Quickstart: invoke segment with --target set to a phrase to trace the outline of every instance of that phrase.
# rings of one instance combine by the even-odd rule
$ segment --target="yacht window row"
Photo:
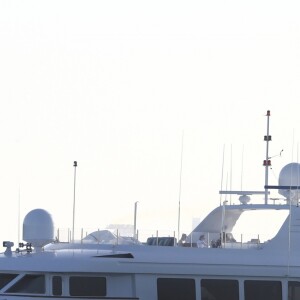
[[[14,281],[20,274],[0,274],[0,289],[2,289],[6,286],[8,287],[2,291],[7,294],[46,294],[46,278],[45,274],[28,274],[21,276],[19,280]],[[69,295],[72,296],[106,296],[107,292],[106,287],[106,277],[100,276],[68,276],[69,285]],[[62,276],[54,275],[56,276],[52,276],[52,296],[63,296],[63,283]]]
[[[157,300],[221,300],[239,300],[242,293],[245,300],[264,300],[268,299],[277,300],[282,300],[287,298],[283,295],[283,291],[287,290],[289,300],[300,300],[300,281],[288,281],[287,289],[282,289],[286,283],[279,280],[251,280],[247,279],[243,280],[231,279],[201,279],[200,284],[193,278],[174,278],[160,277],[156,279],[157,285]],[[67,295],[77,297],[107,297],[107,278],[104,276],[96,276],[78,275],[74,276],[58,275],[52,275],[50,281],[51,295],[56,297]],[[50,278],[43,274],[12,274],[0,273],[0,288],[3,294],[26,294],[41,295],[46,294],[46,278]],[[67,282],[68,291],[65,291],[64,282]],[[201,297],[197,296],[201,290]],[[128,291],[131,296],[134,296]]]
[[[175,278],[157,278],[157,284],[158,300],[178,300],[182,299],[189,300],[240,300],[239,280],[223,279],[201,279],[200,284],[201,294],[201,298],[196,298],[196,283],[194,279],[182,278],[183,279]],[[243,280],[243,292],[245,300],[264,300],[268,299],[277,300],[287,299],[282,297],[282,287],[283,283],[281,281],[267,280]],[[288,281],[288,300],[300,300],[300,282],[296,281]]]

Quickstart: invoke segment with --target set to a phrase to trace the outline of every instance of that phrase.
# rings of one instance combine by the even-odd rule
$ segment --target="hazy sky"
[[[193,218],[202,218],[221,201],[218,193],[221,183],[223,148],[225,144],[224,184],[232,179],[232,188],[263,189],[265,149],[263,137],[266,133],[266,111],[271,109],[270,130],[273,140],[270,146],[270,156],[277,155],[283,149],[282,157],[274,157],[270,180],[274,185],[280,169],[288,162],[297,161],[300,132],[299,112],[300,80],[300,1],[163,1],[1,1],[0,6],[0,197],[2,204],[0,235],[2,239],[14,239],[18,230],[18,207],[20,190],[20,221],[33,208],[45,208],[51,213],[58,228],[72,227],[73,187],[73,161],[78,160],[76,196],[76,227],[101,228],[111,223],[133,223],[134,202],[138,201],[138,226],[140,230],[177,229],[181,147],[182,135],[184,131],[181,198],[181,231],[191,230]],[[231,150],[232,148],[232,169],[230,165]]]

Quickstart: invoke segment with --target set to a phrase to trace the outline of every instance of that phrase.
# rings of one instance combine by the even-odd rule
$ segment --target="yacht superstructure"
[[[300,213],[298,192],[300,168],[299,163],[291,163],[282,169],[278,187],[265,185],[265,191],[229,191],[240,196],[240,204],[230,204],[225,201],[211,212],[183,241],[176,241],[175,237],[150,237],[145,244],[133,239],[117,237],[106,231],[92,233],[77,243],[73,242],[64,243],[54,238],[53,222],[49,213],[41,209],[33,210],[25,218],[23,228],[24,248],[13,249],[13,243],[9,241],[3,243],[7,250],[0,255],[0,300],[23,299],[98,299],[131,300],[300,300]],[[233,230],[241,215],[246,211],[286,211],[288,215],[273,239],[261,242],[259,236],[249,240],[244,240],[233,235]],[[271,188],[277,188],[286,200],[280,204],[270,203],[267,198],[263,203],[251,204],[249,194],[263,194],[268,195]],[[264,166],[269,166],[268,155]]]

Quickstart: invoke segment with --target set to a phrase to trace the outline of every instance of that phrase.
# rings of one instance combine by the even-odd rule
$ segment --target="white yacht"
[[[12,241],[4,241],[3,246],[7,248],[0,256],[0,300],[25,299],[80,299],[149,300],[300,300],[300,213],[298,192],[300,168],[299,163],[291,163],[281,170],[278,186],[269,186],[267,179],[263,191],[223,191],[219,193],[228,193],[240,195],[240,204],[230,204],[225,201],[215,209],[187,236],[185,241],[178,243],[174,237],[150,237],[145,244],[132,239],[123,238],[106,231],[92,233],[77,243],[73,242],[64,243],[54,238],[53,222],[50,214],[42,209],[33,210],[25,217],[23,225],[23,238],[25,242],[15,249]],[[285,210],[288,214],[276,235],[272,239],[262,242],[259,236],[246,240],[233,235],[235,225],[242,214],[252,210],[271,211]],[[276,188],[285,200],[280,204],[271,203],[268,197],[270,188]],[[250,195],[265,194],[263,203],[250,204]],[[267,175],[270,163],[268,151],[264,163]],[[269,133],[265,137],[268,146],[270,139]]]

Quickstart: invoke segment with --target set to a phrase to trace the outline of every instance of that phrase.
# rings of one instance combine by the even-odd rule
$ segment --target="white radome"
[[[54,241],[54,224],[51,216],[46,210],[40,209],[36,209],[29,212],[25,217],[23,223],[23,240],[27,242],[27,243],[31,243],[33,247],[38,248],[42,247]]]
[[[300,188],[300,164],[298,163],[290,163],[283,167],[279,175],[279,186],[299,186]],[[300,199],[300,190],[298,189],[280,189],[277,191],[289,201],[296,202]]]

